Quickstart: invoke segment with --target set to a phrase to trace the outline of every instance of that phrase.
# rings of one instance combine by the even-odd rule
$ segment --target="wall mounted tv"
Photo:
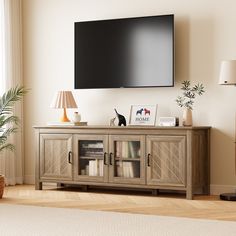
[[[119,19],[76,22],[75,25],[75,81],[74,85],[75,89],[100,88],[118,88],[122,87],[126,88],[139,87],[165,87],[174,86],[174,15],[163,15],[159,16],[153,16]]]

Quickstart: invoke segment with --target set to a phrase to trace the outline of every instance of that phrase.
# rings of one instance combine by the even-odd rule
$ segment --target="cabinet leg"
[[[35,190],[42,190],[42,182],[36,182],[35,185]]]
[[[152,195],[156,196],[157,195],[159,194],[159,190],[157,189],[153,189],[152,191]]]
[[[191,200],[193,199],[193,194],[192,190],[187,190],[186,193],[186,199]]]
[[[203,194],[209,195],[210,193],[210,187],[208,186],[204,186],[203,189]]]
[[[64,184],[62,183],[57,183],[57,188],[65,187],[64,186]]]

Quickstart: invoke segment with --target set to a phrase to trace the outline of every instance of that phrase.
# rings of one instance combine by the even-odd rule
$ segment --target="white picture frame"
[[[157,105],[131,105],[130,114],[129,125],[138,126],[155,126],[156,121]]]

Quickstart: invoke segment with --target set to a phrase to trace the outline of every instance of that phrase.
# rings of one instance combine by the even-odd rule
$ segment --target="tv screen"
[[[122,87],[126,88],[137,87],[166,87],[174,85],[174,15],[164,15],[158,16],[142,17],[119,19],[79,22],[75,22],[75,83],[74,85],[75,89],[97,88],[118,88]]]

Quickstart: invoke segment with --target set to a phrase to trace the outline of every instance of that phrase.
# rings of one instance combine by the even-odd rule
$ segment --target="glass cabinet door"
[[[145,172],[144,163],[144,140],[145,140],[144,136],[122,135],[117,136],[111,134],[109,142],[110,149],[109,158],[109,181],[112,182],[132,184],[138,183],[136,184],[144,183],[144,170]]]
[[[75,179],[90,181],[90,180],[94,181],[94,180],[102,182],[108,178],[108,170],[107,163],[108,159],[107,144],[107,137],[102,135],[95,136],[91,135],[76,135],[75,137],[74,150],[76,150],[75,157],[75,162],[74,171]]]

